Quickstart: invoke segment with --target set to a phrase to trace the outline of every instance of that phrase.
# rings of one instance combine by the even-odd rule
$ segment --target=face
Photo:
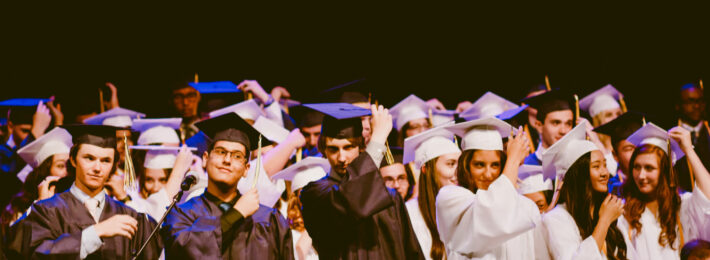
[[[629,162],[634,151],[635,147],[633,144],[625,140],[623,140],[618,143],[616,148],[614,151],[614,157],[619,164],[619,167],[624,174],[629,175]]]
[[[131,138],[131,131],[129,130],[117,130],[116,133],[117,142],[116,143],[117,147],[116,148],[119,153],[119,162],[123,162],[125,159],[125,140],[127,140],[129,146],[133,145],[133,142]],[[124,138],[124,136],[126,137],[128,138]]]
[[[14,141],[16,145],[18,145],[30,134],[32,125],[30,124],[16,124],[8,123],[9,126],[13,137],[13,141]]]
[[[89,144],[81,144],[76,156],[72,161],[72,165],[76,168],[76,185],[86,191],[93,192],[102,189],[110,174],[114,163],[115,150],[112,148],[104,148]]]
[[[52,164],[50,170],[50,174],[51,176],[64,177],[68,174],[66,165],[69,158],[69,154],[67,153],[63,153],[61,154],[54,154],[53,157]]]
[[[698,88],[689,88],[681,91],[681,101],[680,105],[676,107],[678,111],[682,113],[685,118],[693,122],[701,121],[705,112],[705,101],[703,96],[703,92]]]
[[[658,180],[660,175],[660,170],[659,161],[656,155],[652,153],[645,153],[637,156],[633,163],[633,167],[632,171],[634,180],[638,187],[640,192],[647,195],[651,195],[655,191],[658,184]]]
[[[538,208],[540,212],[541,213],[545,212],[544,211],[548,206],[548,204],[545,196],[543,192],[541,191],[540,191],[528,194],[524,194],[524,196],[528,198],[534,202]]]
[[[542,141],[545,148],[547,148],[563,137],[566,133],[570,131],[574,125],[573,120],[573,112],[570,110],[561,110],[548,113],[541,127],[542,131]]]
[[[613,109],[602,111],[599,115],[600,121],[600,125],[606,124],[607,123],[618,117],[623,113],[620,107],[615,109]]]
[[[364,138],[364,140],[365,144],[369,143],[369,141],[371,137],[371,126],[370,121],[371,117],[369,116],[364,116],[366,117],[362,117],[362,126],[363,130],[362,131],[362,135]]]
[[[330,164],[333,171],[339,174],[345,174],[347,166],[359,155],[359,147],[352,143],[346,139],[338,139],[326,137],[325,142],[325,151],[324,155],[328,160]]]
[[[412,120],[407,123],[408,127],[406,129],[405,133],[405,138],[408,137],[413,136],[417,134],[425,131],[429,129],[430,125],[428,119],[424,118],[422,118],[418,119]]]
[[[407,179],[406,169],[404,165],[400,163],[396,163],[391,165],[385,166],[380,168],[380,172],[385,184],[388,188],[395,189],[399,193],[402,198],[405,198],[410,185]]]
[[[500,175],[501,169],[501,159],[498,151],[486,150],[479,150],[474,153],[470,164],[470,168],[473,181],[477,188],[478,189],[487,190],[488,186]]]
[[[146,197],[152,194],[156,193],[166,185],[167,181],[167,176],[164,169],[152,169],[146,168],[144,174],[145,174],[144,178],[144,182],[142,191]]]
[[[249,167],[246,156],[246,149],[244,145],[238,142],[222,141],[217,141],[211,151],[203,153],[203,168],[206,168],[210,182],[223,188],[232,188],[237,186],[239,179],[243,177]]]
[[[302,133],[306,140],[306,148],[310,149],[314,147],[317,147],[317,143],[321,133],[321,129],[322,125],[319,125],[321,124],[309,127],[304,127],[300,128],[301,133]]]
[[[590,178],[592,185],[593,189],[598,192],[602,192],[606,193],[609,187],[607,186],[610,175],[606,167],[606,161],[601,151],[596,150],[591,152],[590,171]]]
[[[438,183],[442,186],[451,185],[458,185],[456,170],[459,156],[462,153],[458,152],[454,153],[442,155],[437,158],[435,165],[436,174]]]
[[[198,104],[200,100],[200,95],[198,91],[193,88],[189,87],[173,90],[172,97],[173,103],[175,110],[179,113],[181,117],[185,118],[196,117]]]

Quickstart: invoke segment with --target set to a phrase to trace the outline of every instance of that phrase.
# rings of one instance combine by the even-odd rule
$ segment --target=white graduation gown
[[[448,259],[544,259],[549,258],[544,239],[540,239],[541,218],[538,207],[529,199],[519,194],[507,177],[501,176],[491,184],[488,190],[480,190],[475,194],[463,187],[452,185],[442,187],[437,196],[436,202],[437,222],[440,235],[446,247]]]
[[[646,209],[642,214],[640,221],[642,225],[640,234],[630,228],[628,221],[623,217],[618,220],[618,227],[625,238],[630,258],[652,260],[659,259],[679,259],[679,252],[683,245],[680,245],[680,232],[677,232],[677,238],[675,242],[675,250],[669,246],[661,247],[658,241],[660,235],[661,229],[660,225],[656,218],[650,210]],[[684,243],[697,239],[710,240],[710,200],[696,187],[693,189],[697,192],[689,192],[681,195],[680,220],[683,230],[683,235]],[[629,232],[631,235],[632,239],[629,238]]]
[[[258,178],[256,185],[259,195],[259,200],[260,204],[270,207],[274,207],[276,202],[278,201],[285,190],[285,183],[282,178],[273,182],[264,169],[263,164],[258,177],[255,176],[256,172],[257,161],[256,159],[249,162],[250,163],[250,167],[245,176],[239,180],[237,188],[242,195],[249,191],[254,183],[254,177]]]
[[[315,250],[312,246],[304,259],[300,259],[296,250],[296,246],[299,239],[301,238],[302,232],[297,231],[293,229],[291,229],[293,247],[294,259],[297,260],[317,260],[320,258],[319,257]]]
[[[152,217],[154,220],[158,221],[162,218],[173,199],[168,196],[165,187],[157,192],[150,195],[146,198],[144,198],[141,196],[139,191],[129,191],[128,193],[132,199],[126,203],[126,205],[132,208],[138,212],[145,213]]]
[[[413,230],[415,233],[425,259],[431,260],[431,255],[430,255],[432,244],[432,238],[429,230],[423,218],[417,199],[416,198],[410,200],[405,203]]]
[[[548,246],[553,259],[565,260],[570,259],[607,259],[599,250],[596,242],[592,236],[586,238],[582,238],[575,221],[566,208],[564,204],[559,204],[552,210],[544,214],[542,219],[546,232],[546,236],[548,240]]]

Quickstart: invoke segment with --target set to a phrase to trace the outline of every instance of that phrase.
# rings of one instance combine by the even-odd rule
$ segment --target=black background
[[[289,4],[273,3],[269,6],[239,6],[208,3],[174,3],[115,2],[98,5],[94,3],[54,4],[49,3],[1,4],[0,99],[54,95],[67,111],[81,107],[98,107],[97,89],[109,80],[118,86],[121,106],[145,112],[151,116],[163,116],[169,111],[169,89],[172,82],[200,73],[200,81],[257,79],[268,90],[278,85],[288,88],[296,100],[317,101],[319,91],[363,76],[377,88],[374,94],[383,104],[392,105],[412,92],[425,99],[437,97],[451,110],[461,100],[473,101],[489,90],[516,102],[530,87],[544,82],[544,76],[549,75],[552,87],[571,89],[581,96],[610,83],[623,92],[630,109],[645,111],[668,123],[674,118],[673,102],[680,85],[706,78],[710,82],[707,7],[693,4],[611,3],[602,5],[504,2],[496,5],[464,5],[447,2],[413,3],[309,3]]]

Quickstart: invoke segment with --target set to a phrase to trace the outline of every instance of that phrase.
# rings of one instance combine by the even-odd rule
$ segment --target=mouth
[[[217,168],[220,172],[227,173],[231,173],[231,170],[227,168],[221,167],[217,167]]]

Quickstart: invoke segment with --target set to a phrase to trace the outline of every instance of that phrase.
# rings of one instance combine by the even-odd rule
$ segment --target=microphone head
[[[187,175],[184,179],[181,185],[181,190],[185,191],[189,190],[194,183],[196,183],[196,177],[193,175]]]

